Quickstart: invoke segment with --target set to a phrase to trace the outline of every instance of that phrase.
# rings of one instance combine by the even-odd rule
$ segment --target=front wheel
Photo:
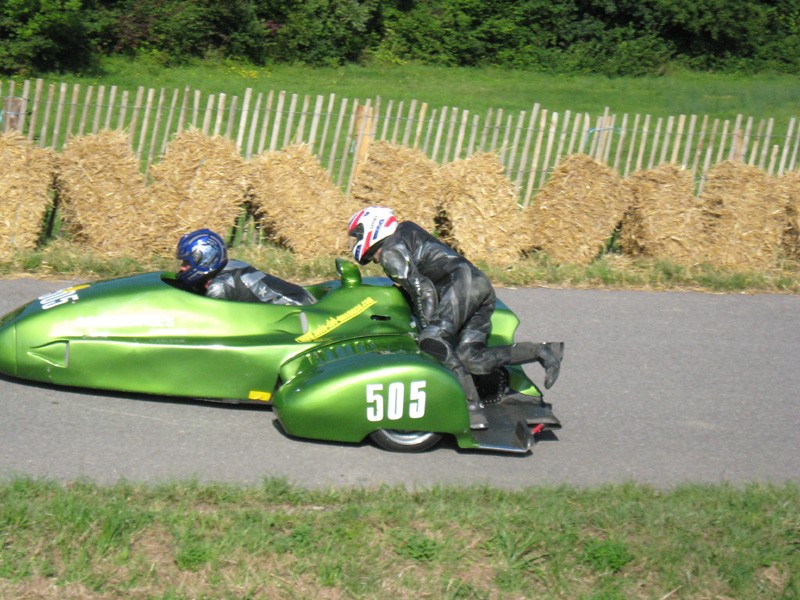
[[[369,437],[376,445],[386,450],[398,452],[422,452],[431,448],[440,441],[442,436],[438,433],[428,432],[381,429],[371,433]]]

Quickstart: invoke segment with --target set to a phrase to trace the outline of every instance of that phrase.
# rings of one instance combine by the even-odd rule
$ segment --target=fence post
[[[0,121],[2,125],[3,131],[17,131],[22,133],[24,118],[24,98],[12,96],[4,99],[2,114],[2,121]]]
[[[346,190],[346,197],[350,198],[353,183],[357,178],[365,161],[367,160],[372,134],[372,130],[373,110],[371,104],[371,100],[368,99],[366,104],[357,106],[356,123],[357,131],[352,168]]]
[[[353,177],[359,173],[371,142],[379,139],[419,149],[435,162],[445,163],[486,151],[497,153],[526,206],[563,157],[578,151],[610,166],[624,176],[641,169],[650,169],[668,161],[691,170],[701,191],[709,167],[727,159],[758,167],[773,176],[799,169],[800,123],[794,116],[785,131],[776,131],[775,119],[756,119],[739,114],[734,121],[687,115],[652,118],[636,114],[630,127],[628,114],[623,114],[620,126],[608,107],[596,119],[588,113],[565,113],[563,118],[534,104],[531,112],[514,113],[489,107],[484,117],[453,107],[432,108],[426,103],[383,102],[379,96],[363,105],[356,100],[348,113],[348,100],[329,95],[325,111],[323,96],[304,96],[301,109],[298,95],[274,91],[262,95],[247,87],[240,110],[238,97],[223,93],[207,95],[185,88],[176,131],[189,124],[202,127],[204,135],[226,135],[247,158],[264,150],[275,151],[291,143],[306,143],[327,166],[328,177],[349,190]],[[0,132],[17,131],[44,147],[57,150],[74,135],[94,134],[101,127],[125,130],[145,171],[158,154],[163,154],[170,138],[180,93],[174,89],[167,115],[165,90],[161,88],[157,107],[153,104],[155,91],[139,86],[134,94],[124,90],[64,83],[45,85],[42,79],[26,80],[22,89],[15,82],[0,80]]]

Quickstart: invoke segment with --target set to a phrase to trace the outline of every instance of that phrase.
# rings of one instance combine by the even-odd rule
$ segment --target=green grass
[[[800,492],[798,484],[731,486],[684,485],[668,492],[629,483],[586,490],[555,486],[504,492],[484,487],[440,488],[412,491],[401,488],[305,490],[280,480],[267,480],[255,487],[177,482],[153,486],[124,483],[105,487],[82,482],[63,485],[41,480],[16,479],[0,484],[0,597],[57,597],[216,598],[560,598],[583,599],[676,598],[797,598],[800,591]]]
[[[767,272],[727,271],[706,266],[688,267],[662,260],[632,259],[611,253],[601,256],[588,266],[554,264],[545,256],[535,255],[522,259],[511,265],[501,266],[479,263],[495,285],[503,287],[547,286],[552,287],[666,290],[697,290],[718,293],[749,292],[800,293],[800,264],[790,260]],[[162,257],[148,257],[112,259],[91,254],[81,247],[57,239],[36,251],[19,253],[11,259],[0,262],[0,277],[33,276],[46,278],[90,280],[118,277],[155,270],[175,270],[176,260]],[[303,260],[289,251],[269,244],[259,245],[242,245],[231,249],[231,256],[248,261],[258,267],[279,277],[302,284],[310,284],[337,278],[334,256]],[[383,276],[378,266],[371,264],[361,268],[363,276]]]
[[[550,111],[601,114],[607,106],[612,114],[638,114],[664,117],[693,114],[733,120],[740,114],[758,119],[775,118],[777,131],[784,131],[791,117],[800,117],[800,77],[770,74],[743,76],[675,71],[660,77],[630,78],[611,78],[600,76],[556,76],[517,70],[452,68],[412,65],[394,66],[346,66],[338,68],[315,68],[299,65],[277,65],[261,67],[229,62],[199,62],[188,66],[166,68],[156,62],[145,60],[132,61],[117,57],[104,60],[101,75],[54,75],[46,77],[47,81],[114,86],[135,91],[136,87],[178,89],[186,86],[206,92],[242,96],[248,87],[258,91],[274,90],[313,96],[333,93],[341,97],[366,99],[380,96],[385,100],[427,102],[431,107],[449,106],[484,114],[488,108],[528,112],[535,102]]]

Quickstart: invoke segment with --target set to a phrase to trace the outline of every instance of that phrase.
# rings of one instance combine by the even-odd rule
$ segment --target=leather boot
[[[547,390],[553,385],[559,376],[560,366],[563,355],[564,342],[550,342],[545,344],[528,342],[520,342],[511,346],[511,357],[508,364],[513,365],[518,365],[538,361],[545,369],[546,376],[544,385]]]

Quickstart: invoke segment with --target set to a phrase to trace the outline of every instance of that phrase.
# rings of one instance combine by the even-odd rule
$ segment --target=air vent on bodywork
[[[378,350],[378,346],[373,340],[357,340],[329,345],[309,352],[306,356],[310,366],[314,367],[321,363],[335,360]]]
[[[58,341],[40,347],[29,349],[28,354],[44,361],[51,365],[62,368],[67,368],[69,363],[69,342],[63,341]]]
[[[279,376],[285,381],[289,381],[301,373],[316,369],[328,363],[335,363],[342,359],[346,359],[365,354],[382,353],[402,354],[407,353],[419,354],[415,339],[405,336],[383,336],[372,338],[364,338],[339,342],[312,349],[296,357],[283,365]]]

